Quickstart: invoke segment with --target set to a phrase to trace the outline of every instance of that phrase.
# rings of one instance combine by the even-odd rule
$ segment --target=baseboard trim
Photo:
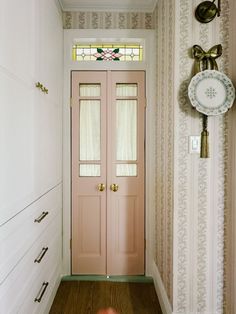
[[[163,314],[172,314],[172,308],[169,300],[164,286],[158,269],[154,261],[153,260],[152,275],[154,283],[154,284],[159,301]]]
[[[73,275],[69,276],[64,276],[62,277],[62,281],[102,281],[121,282],[125,282],[148,283],[152,283],[153,281],[152,277],[144,276],[113,276],[95,275]]]

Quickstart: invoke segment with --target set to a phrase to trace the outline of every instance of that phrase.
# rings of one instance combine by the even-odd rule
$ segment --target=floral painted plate
[[[233,104],[235,97],[235,89],[231,81],[224,73],[214,70],[206,70],[196,74],[191,80],[188,89],[188,95],[192,105],[198,111],[206,115],[219,115],[224,113],[228,111]]]

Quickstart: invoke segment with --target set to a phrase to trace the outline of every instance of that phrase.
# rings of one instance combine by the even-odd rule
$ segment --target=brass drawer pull
[[[42,250],[38,256],[34,261],[34,263],[40,263],[48,250],[48,247],[43,247]]]
[[[49,213],[47,210],[46,212],[42,212],[42,213],[39,217],[34,220],[34,222],[40,223]]]
[[[40,303],[45,292],[49,284],[49,282],[43,282],[42,286],[39,292],[39,296],[37,296],[34,300],[34,302],[38,302]]]

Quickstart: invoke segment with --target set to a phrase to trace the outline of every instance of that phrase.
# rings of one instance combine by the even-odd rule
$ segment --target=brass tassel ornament
[[[201,133],[201,145],[200,158],[209,158],[209,133],[207,129],[208,119],[209,118],[205,115],[203,115],[203,129]]]
[[[194,45],[192,49],[192,54],[195,60],[195,74],[201,71],[208,70],[218,70],[218,65],[217,67],[216,59],[222,55],[222,46],[223,45],[219,44],[214,46],[207,51],[205,51],[198,45]],[[208,115],[207,117],[204,113],[203,116],[203,129],[201,133],[201,143],[200,158],[209,158],[209,133],[207,129],[208,119]]]

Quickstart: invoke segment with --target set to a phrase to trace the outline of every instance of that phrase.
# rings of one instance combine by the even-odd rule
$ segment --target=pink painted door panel
[[[145,71],[74,71],[72,75],[72,274],[98,274],[121,275],[144,274],[144,137],[145,97]]]
[[[98,186],[106,183],[106,79],[106,72],[72,72],[72,177],[72,274],[106,274],[106,191],[99,191]]]
[[[117,71],[112,73],[110,80],[111,82],[111,105],[108,109],[108,128],[110,131],[108,134],[108,156],[107,181],[111,184],[116,184],[118,190],[110,188],[107,192],[107,219],[108,223],[107,238],[107,273],[114,275],[125,275],[144,274],[144,172],[144,127],[145,105],[145,72],[141,71]]]

